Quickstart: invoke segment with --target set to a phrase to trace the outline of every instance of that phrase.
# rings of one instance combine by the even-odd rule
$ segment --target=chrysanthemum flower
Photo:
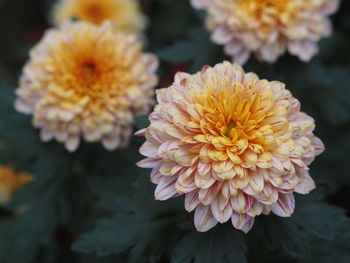
[[[0,204],[3,204],[9,201],[14,191],[15,191],[21,187],[25,184],[32,180],[32,176],[28,174],[24,173],[17,173],[12,167],[8,166],[0,166]]]
[[[228,55],[232,56],[235,62],[243,64],[247,61],[251,53],[255,53],[258,59],[272,63],[281,55],[285,53],[286,49],[292,54],[299,57],[302,61],[306,62],[310,60],[318,51],[317,41],[331,34],[331,23],[328,17],[336,11],[339,4],[339,0],[191,0],[194,7],[207,10],[208,14],[207,21],[207,26],[209,30],[213,31],[212,40],[217,43],[225,46],[225,51]]]
[[[86,21],[97,25],[102,24],[105,20],[109,20],[113,23],[116,30],[126,33],[138,34],[145,28],[146,22],[146,18],[142,15],[138,4],[136,0],[60,0],[53,10],[53,23],[57,26],[63,24],[66,20],[75,19]]]
[[[109,21],[100,26],[98,26],[84,22],[64,24],[60,29],[49,30],[39,44],[31,51],[30,60],[25,67],[17,93],[19,97],[16,102],[16,107],[18,111],[28,114],[33,114],[33,125],[41,129],[41,137],[43,141],[48,141],[54,138],[60,142],[64,142],[69,151],[76,150],[82,137],[89,142],[101,141],[105,147],[110,150],[126,146],[131,133],[134,115],[147,113],[153,103],[154,87],[157,83],[157,77],[155,73],[158,63],[157,58],[153,55],[142,52],[141,45],[134,37],[115,32]]]
[[[257,75],[250,73],[245,74],[240,66],[225,62],[214,67],[205,67],[196,74],[178,73],[172,86],[157,91],[158,104],[150,117],[151,124],[148,128],[137,133],[139,135],[145,134],[147,140],[140,149],[141,154],[148,157],[137,164],[144,168],[152,168],[151,179],[156,185],[155,198],[162,201],[185,193],[185,207],[188,212],[195,210],[194,220],[196,228],[200,231],[206,231],[215,226],[218,222],[223,223],[230,219],[235,228],[248,232],[253,224],[255,216],[272,212],[281,217],[291,216],[295,207],[293,192],[306,194],[316,187],[308,171],[308,166],[324,148],[323,143],[312,134],[315,127],[314,120],[300,110],[300,104],[285,87],[283,83],[275,81],[260,80]]]

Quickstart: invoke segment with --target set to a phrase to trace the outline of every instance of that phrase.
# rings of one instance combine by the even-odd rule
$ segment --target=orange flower
[[[86,21],[97,25],[101,24],[106,20],[110,20],[113,24],[116,30],[126,33],[140,34],[146,25],[146,18],[141,13],[137,1],[133,0],[60,0],[53,11],[53,23],[58,26],[71,19],[76,19]]]
[[[257,75],[250,73],[246,74],[240,66],[225,62],[212,68],[207,66],[196,74],[178,73],[172,86],[157,91],[158,104],[150,117],[151,124],[148,128],[140,131],[137,135],[146,135],[146,141],[140,149],[141,154],[148,157],[137,164],[144,168],[152,168],[151,179],[156,185],[155,198],[162,201],[185,193],[185,207],[188,212],[195,210],[194,222],[198,231],[206,231],[215,226],[218,222],[223,223],[230,219],[235,228],[248,232],[253,224],[255,216],[272,212],[280,216],[290,216],[294,210],[294,192],[306,194],[316,187],[308,171],[308,166],[324,148],[323,143],[312,134],[315,127],[314,120],[300,110],[300,104],[285,87],[283,83],[275,81],[260,80]]]
[[[14,171],[12,167],[8,166],[0,166],[0,204],[3,204],[9,201],[14,191],[18,189],[24,185],[25,184],[32,180],[32,176],[28,174],[24,173],[18,173]]]
[[[153,103],[154,87],[157,83],[157,77],[155,73],[158,63],[157,58],[153,55],[142,52],[141,45],[134,37],[115,32],[111,24],[107,22],[100,26],[96,26],[85,22],[64,24],[60,29],[49,30],[43,39],[31,52],[31,58],[25,67],[17,93],[19,97],[16,102],[16,107],[18,111],[28,114],[33,114],[33,122],[35,126],[41,129],[41,137],[43,141],[48,141],[54,138],[60,142],[64,142],[68,151],[76,151],[82,137],[89,142],[102,141],[103,145],[110,150],[126,146],[132,130],[133,116],[147,113]]]
[[[192,4],[195,8],[204,9],[208,11],[207,26],[213,32],[212,36],[212,40],[217,43],[225,46],[225,51],[228,55],[232,56],[235,62],[243,64],[249,59],[251,53],[255,53],[259,59],[271,63],[276,61],[279,56],[286,52],[286,48],[292,54],[299,57],[304,62],[309,61],[318,51],[317,41],[331,34],[331,23],[328,17],[336,11],[339,4],[339,0],[192,0]]]

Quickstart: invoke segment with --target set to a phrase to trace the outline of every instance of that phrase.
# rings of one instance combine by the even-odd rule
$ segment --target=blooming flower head
[[[14,191],[18,189],[24,185],[25,184],[32,180],[32,176],[28,174],[24,173],[17,173],[12,167],[8,166],[0,166],[0,204],[3,204],[9,201]]]
[[[153,102],[153,89],[157,82],[155,71],[158,65],[157,58],[153,55],[142,52],[141,46],[134,36],[126,35],[114,31],[112,26],[108,21],[99,27],[85,22],[72,23],[68,22],[59,29],[53,29],[48,31],[41,42],[31,50],[30,59],[24,69],[19,88],[17,91],[18,97],[16,104],[17,111],[33,115],[33,125],[41,129],[41,137],[44,142],[54,138],[60,142],[64,142],[68,150],[72,151],[76,150],[82,137],[87,141],[92,142],[102,141],[103,145],[110,150],[126,146],[132,130],[133,116],[139,114],[146,114]]]
[[[146,22],[145,17],[141,14],[139,6],[136,0],[60,0],[53,11],[53,21],[55,25],[60,25],[66,21],[66,20],[75,19],[86,21],[97,25],[101,24],[106,20],[110,20],[113,24],[116,30],[126,33],[138,34],[144,29]]]
[[[197,230],[206,231],[215,226],[218,222],[223,223],[231,219],[233,226],[246,232],[251,229],[256,215],[273,213],[283,217],[291,216],[294,210],[294,192],[306,194],[316,187],[308,171],[308,166],[324,148],[323,143],[312,134],[315,127],[314,120],[300,110],[300,104],[285,87],[282,82],[262,80],[254,73],[245,73],[238,64],[233,65],[227,62],[212,67],[205,67],[197,74],[178,73],[172,86],[157,91],[158,104],[150,117],[150,126],[136,134],[146,136],[146,141],[140,149],[141,154],[148,157],[137,164],[141,167],[152,168],[151,179],[157,186],[154,197],[159,200],[165,200],[185,193],[185,207],[188,212],[195,210],[194,220]]]
[[[317,41],[331,34],[331,23],[328,17],[336,11],[339,4],[339,0],[191,0],[194,7],[207,10],[208,14],[207,21],[207,26],[209,30],[213,31],[212,40],[217,43],[225,46],[225,51],[228,55],[232,56],[235,62],[243,64],[247,61],[251,53],[255,53],[259,59],[271,63],[276,61],[279,56],[285,53],[286,49],[293,55],[305,62],[309,61],[318,51]]]

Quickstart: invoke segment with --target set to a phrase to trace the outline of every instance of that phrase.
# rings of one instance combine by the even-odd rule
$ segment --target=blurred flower
[[[185,207],[188,212],[195,210],[194,222],[198,231],[206,231],[215,226],[218,222],[223,223],[230,219],[235,228],[248,232],[252,226],[256,215],[272,213],[284,217],[291,216],[294,210],[294,192],[306,194],[316,187],[308,171],[308,166],[324,148],[323,143],[312,134],[315,127],[314,120],[300,110],[300,104],[285,87],[283,83],[275,81],[260,80],[257,75],[250,73],[245,74],[240,66],[225,62],[212,68],[207,66],[196,74],[178,73],[172,86],[157,91],[158,104],[150,117],[151,125],[146,129],[139,131],[137,135],[145,135],[147,140],[140,149],[141,154],[148,157],[137,164],[144,168],[152,168],[151,179],[156,185],[155,198],[162,201],[185,193]]]
[[[212,40],[218,44],[225,45],[225,51],[228,55],[232,56],[235,62],[243,64],[249,59],[251,53],[255,53],[258,59],[272,63],[288,49],[289,52],[305,62],[309,61],[318,51],[317,41],[332,34],[331,23],[328,16],[336,12],[339,4],[339,0],[191,0],[194,7],[201,9],[206,9],[208,13],[207,24],[208,29],[213,31]]]
[[[97,26],[84,22],[66,23],[59,29],[48,30],[42,41],[31,51],[30,60],[25,67],[23,73],[17,93],[19,97],[16,102],[17,111],[28,114],[33,114],[33,125],[41,129],[41,137],[43,141],[48,141],[54,138],[60,142],[65,142],[66,148],[70,151],[76,151],[82,136],[89,142],[101,141],[105,147],[110,150],[126,146],[132,130],[133,116],[147,113],[153,102],[153,89],[158,80],[155,74],[158,64],[157,58],[153,55],[142,52],[140,43],[132,36],[116,33],[109,22],[105,22],[102,26]]]
[[[24,185],[25,184],[32,180],[32,176],[26,173],[18,173],[10,166],[0,166],[0,204],[3,204],[9,201],[14,191],[18,189]]]
[[[146,18],[142,15],[137,0],[60,0],[53,11],[53,23],[57,26],[62,24],[67,20],[76,19],[85,21],[99,25],[106,20],[110,20],[119,32],[138,34],[145,28],[146,22]]]

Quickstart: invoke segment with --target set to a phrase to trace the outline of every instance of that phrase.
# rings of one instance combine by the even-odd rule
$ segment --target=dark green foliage
[[[30,118],[14,111],[15,90],[14,87],[4,83],[0,83],[0,101],[1,109],[0,114],[1,118],[0,125],[0,137],[4,144],[4,148],[0,149],[0,156],[1,162],[14,164],[18,167],[30,167],[30,165],[35,160],[35,156],[41,149],[41,144],[38,135],[37,130],[34,130],[30,122]]]
[[[213,64],[218,61],[218,57],[222,57],[220,48],[211,42],[209,33],[201,27],[196,27],[191,29],[187,39],[177,41],[173,46],[160,50],[157,54],[162,60],[170,63],[175,64],[187,62],[191,62],[190,72],[194,72],[200,70],[203,65],[209,64]]]
[[[333,246],[332,254],[337,255],[340,262],[345,262],[350,256],[350,251],[345,250],[343,242],[349,242],[350,222],[343,209],[324,203],[322,191],[317,191],[309,196],[298,196],[296,213],[290,218],[282,218],[271,215],[257,218],[253,230],[246,235],[236,230],[228,223],[218,227],[206,233],[199,233],[194,230],[191,222],[182,207],[182,202],[178,200],[167,201],[165,205],[153,200],[151,190],[140,189],[139,179],[132,189],[137,191],[138,195],[126,192],[121,180],[116,184],[110,182],[110,188],[101,188],[101,184],[95,181],[91,184],[100,196],[100,206],[114,213],[112,216],[100,219],[94,230],[82,236],[73,247],[76,251],[87,253],[94,253],[98,255],[108,255],[125,251],[130,252],[127,262],[156,262],[163,255],[168,255],[172,263],[200,262],[281,262],[278,260],[288,260],[288,262],[331,262],[331,256],[325,257],[320,251],[324,248]],[[117,189],[113,194],[109,189]],[[148,185],[144,181],[141,185]],[[335,245],[338,241],[342,245]]]
[[[236,263],[242,263],[247,262],[245,255],[247,251],[246,243],[242,233],[235,231],[229,227],[222,227],[216,231],[212,231],[205,233],[193,232],[188,234],[183,237],[178,245],[174,248],[171,259],[171,263],[192,263],[190,262],[199,263],[219,262]]]
[[[134,122],[137,129],[142,129],[148,127],[150,122],[149,123],[148,116],[137,116],[134,118]]]
[[[15,92],[18,77],[28,55],[29,47],[40,39],[40,30],[46,29],[49,10],[55,0],[0,0],[0,141],[4,143],[0,150],[0,163],[13,165],[18,170],[32,173],[36,179],[16,193],[11,203],[0,209],[0,263],[7,263],[178,263],[315,263],[350,263],[350,222],[347,216],[350,210],[350,174],[347,166],[350,146],[350,39],[350,1],[342,1],[342,7],[333,19],[335,31],[334,36],[321,41],[319,54],[308,64],[288,55],[284,56],[274,65],[261,63],[252,58],[245,67],[245,71],[253,71],[263,78],[285,82],[288,89],[302,102],[302,110],[314,117],[317,125],[316,133],[325,143],[328,149],[312,164],[311,173],[318,185],[318,190],[307,196],[297,196],[296,210],[291,218],[281,218],[273,215],[257,217],[252,230],[247,234],[235,230],[230,223],[218,226],[206,233],[196,233],[193,224],[193,215],[185,211],[182,197],[163,202],[154,200],[154,185],[149,182],[149,171],[137,168],[135,163],[142,158],[137,152],[144,139],[134,137],[129,148],[108,152],[98,144],[82,144],[76,153],[70,154],[58,142],[42,143],[39,138],[39,131],[32,126],[30,117],[17,113],[14,108]],[[205,13],[192,10],[188,0],[139,0],[150,20],[147,36],[147,49],[157,54],[162,62],[159,71],[161,88],[171,84],[175,71],[180,70],[192,73],[207,64],[211,65],[229,59],[218,46],[210,42],[210,34],[203,26]],[[147,116],[135,117],[135,131],[146,127],[149,123]]]
[[[267,262],[271,262],[271,254],[274,255],[273,262],[281,262],[278,260],[285,260],[289,262],[331,262],[331,257],[326,257],[318,251],[333,245],[340,240],[349,240],[349,225],[350,221],[346,216],[343,209],[324,203],[322,191],[317,191],[309,196],[298,196],[295,214],[290,218],[280,218],[276,216],[271,216],[258,218],[255,229],[247,235],[249,247],[254,251],[260,251],[250,255],[252,261]],[[335,246],[333,251],[334,255],[340,255],[339,260],[344,263],[350,257],[350,252],[343,251],[342,247]],[[264,243],[265,249],[259,249]],[[260,240],[257,244],[256,240]]]
[[[153,195],[153,188],[147,180],[147,175],[143,173],[138,180],[139,169],[132,169],[134,178],[129,178],[127,173],[121,175],[122,179],[118,178],[111,179],[105,178],[91,181],[90,184],[94,193],[100,197],[99,204],[100,207],[113,213],[111,216],[99,220],[95,229],[91,232],[84,235],[73,247],[78,251],[88,253],[95,253],[99,255],[109,255],[113,253],[119,253],[130,248],[129,262],[157,262],[175,243],[178,238],[180,230],[176,227],[186,216],[180,203],[175,200],[169,202],[165,205],[154,200]],[[106,180],[110,180],[107,188],[105,184]]]

